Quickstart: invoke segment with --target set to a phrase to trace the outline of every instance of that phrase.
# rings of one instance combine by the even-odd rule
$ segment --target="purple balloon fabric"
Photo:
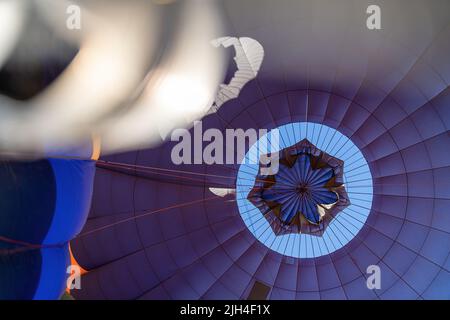
[[[450,58],[449,3],[420,1],[405,14],[402,1],[386,5],[391,12],[383,21],[385,29],[371,33],[360,24],[361,16],[346,18],[349,11],[366,12],[362,4],[326,4],[310,1],[295,1],[283,7],[283,1],[226,1],[224,5],[234,29],[232,33],[256,38],[264,47],[265,57],[258,77],[245,86],[237,99],[228,101],[218,112],[203,119],[204,130],[211,128],[269,128],[293,122],[321,123],[340,131],[356,144],[369,164],[373,179],[374,196],[370,214],[361,231],[345,246],[331,254],[315,258],[299,259],[284,256],[267,248],[257,240],[245,226],[233,200],[215,197],[208,189],[212,187],[234,188],[238,165],[174,165],[169,157],[175,142],[167,142],[159,147],[105,157],[107,161],[132,165],[121,167],[99,163],[96,172],[91,212],[82,234],[71,242],[73,252],[79,263],[90,272],[82,277],[82,290],[73,290],[76,299],[247,299],[256,281],[270,287],[268,299],[450,299]],[[371,265],[379,266],[382,274],[381,289],[369,290],[366,285],[367,269]],[[190,180],[157,173],[144,167],[162,168],[199,174],[185,174]],[[328,17],[336,27],[327,29],[327,37],[323,36],[320,21]],[[427,19],[428,24],[416,25],[420,18]],[[400,12],[405,19],[394,19]]]

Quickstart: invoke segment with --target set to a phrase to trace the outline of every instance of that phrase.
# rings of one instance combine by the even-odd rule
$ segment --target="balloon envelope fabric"
[[[57,159],[49,159],[33,161],[3,161],[0,165],[0,193],[2,197],[0,208],[1,223],[0,228],[0,265],[2,281],[0,281],[0,299],[57,299],[63,292],[67,276],[66,269],[70,262],[67,242],[80,232],[86,220],[91,201],[92,185],[95,169],[94,161]]]
[[[365,24],[367,3],[363,1],[293,1],[225,0],[223,6],[232,27],[232,35],[254,38],[264,47],[264,59],[257,77],[243,87],[238,97],[223,104],[217,113],[203,119],[203,129],[218,128],[223,132],[228,128],[276,128],[301,122],[308,123],[308,136],[329,137],[330,147],[335,143],[336,151],[342,146],[331,137],[334,130],[353,143],[369,166],[373,191],[372,203],[363,203],[369,185],[361,183],[346,190],[356,208],[337,215],[343,219],[321,246],[313,236],[301,242],[302,250],[290,246],[284,255],[287,241],[264,244],[268,233],[259,240],[246,224],[236,202],[223,198],[211,200],[210,187],[235,188],[240,165],[174,165],[169,156],[175,143],[169,142],[155,149],[148,149],[102,158],[109,161],[128,165],[130,169],[124,170],[105,166],[96,170],[93,203],[84,232],[114,225],[71,241],[74,254],[81,265],[89,271],[82,278],[83,290],[73,292],[77,299],[247,299],[256,283],[261,283],[269,288],[267,299],[450,299],[450,135],[450,50],[449,1],[439,1],[390,1],[382,4],[382,30],[368,30]],[[197,173],[196,181],[163,177],[144,169],[149,167]],[[381,288],[372,290],[367,287],[367,268],[376,264],[381,270]],[[297,135],[298,126],[287,132],[293,144],[306,137],[306,124],[303,136]],[[359,180],[356,165],[353,172],[343,170],[349,179]],[[236,200],[247,199],[247,194],[236,193]],[[356,156],[344,162],[349,165],[360,159]],[[230,177],[219,181],[211,175]],[[178,205],[199,200],[192,205]],[[254,181],[247,180],[250,189]],[[324,150],[328,146],[316,145]]]

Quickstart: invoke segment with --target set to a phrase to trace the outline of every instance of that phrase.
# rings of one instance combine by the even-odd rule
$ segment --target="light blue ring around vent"
[[[344,160],[344,182],[351,204],[336,216],[326,229],[322,237],[305,234],[291,234],[276,236],[259,210],[247,200],[247,196],[254,183],[260,165],[250,163],[250,155],[258,151],[258,142],[251,146],[239,168],[236,186],[237,205],[242,218],[250,232],[262,243],[267,247],[283,255],[298,258],[313,258],[329,254],[343,247],[355,237],[364,225],[371,210],[373,197],[373,179],[368,164],[359,148],[347,137],[338,131],[325,125],[308,122],[299,122],[283,125],[277,128],[280,134],[279,149],[284,149],[306,138],[318,148],[334,157]],[[270,132],[268,136],[270,142]]]

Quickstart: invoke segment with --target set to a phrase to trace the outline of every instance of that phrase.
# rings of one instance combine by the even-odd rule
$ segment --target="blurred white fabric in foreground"
[[[187,127],[207,113],[213,102],[224,75],[225,61],[224,51],[211,46],[211,40],[222,35],[222,20],[215,1],[196,0],[178,1],[154,1],[134,0],[128,1],[4,0],[0,0],[0,19],[5,22],[6,28],[0,31],[0,69],[10,57],[17,41],[27,33],[27,22],[31,19],[42,21],[60,38],[78,48],[76,55],[58,78],[36,96],[27,100],[19,101],[5,95],[0,95],[0,153],[20,155],[55,153],[58,149],[89,143],[93,136],[101,141],[102,153],[118,152],[154,145],[175,128]],[[67,7],[77,5],[81,10],[81,30],[71,30],[66,27]],[[22,60],[35,60],[48,49],[44,47],[24,53]],[[38,17],[30,16],[37,12]]]

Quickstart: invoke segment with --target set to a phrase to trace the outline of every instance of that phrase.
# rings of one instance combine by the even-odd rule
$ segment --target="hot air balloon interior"
[[[0,275],[0,300],[450,300],[450,2],[446,0],[355,1],[351,0],[176,0],[165,1],[45,0],[0,0]]]

